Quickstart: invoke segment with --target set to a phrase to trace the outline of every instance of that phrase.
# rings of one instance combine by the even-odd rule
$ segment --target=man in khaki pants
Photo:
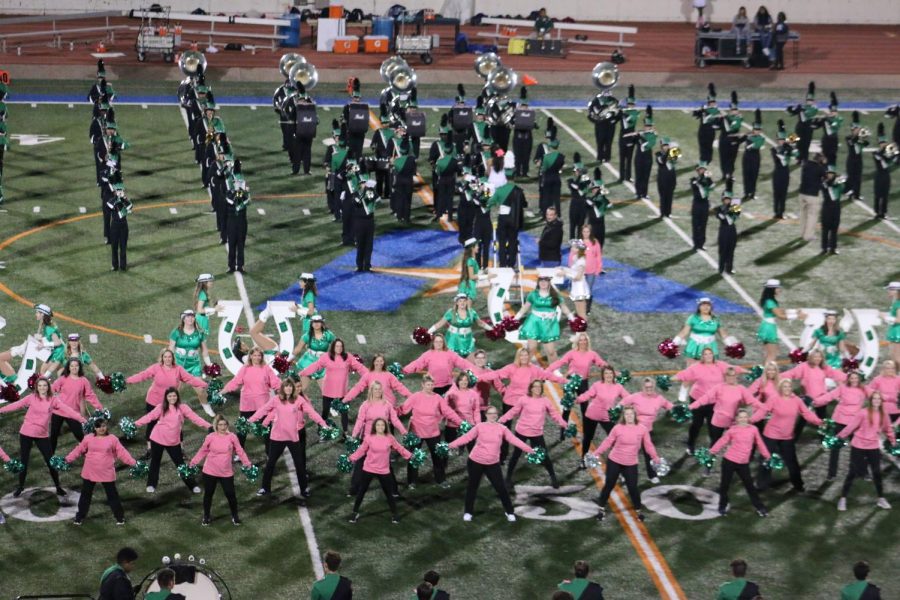
[[[817,153],[803,164],[801,171],[801,178],[799,191],[800,205],[800,235],[804,241],[814,241],[816,237],[816,226],[819,220],[822,204],[822,200],[820,196],[821,182],[825,174],[824,158],[821,153]]]

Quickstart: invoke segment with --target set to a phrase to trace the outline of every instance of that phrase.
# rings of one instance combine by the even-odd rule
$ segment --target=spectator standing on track
[[[561,265],[561,249],[563,238],[563,222],[557,218],[557,211],[555,207],[551,206],[545,210],[545,224],[539,239],[539,260],[542,267],[557,267]]]
[[[784,47],[789,37],[789,27],[786,21],[786,14],[783,12],[778,12],[777,21],[774,27],[774,36],[773,40],[774,56],[773,64],[770,67],[770,69],[777,70],[784,70]]]

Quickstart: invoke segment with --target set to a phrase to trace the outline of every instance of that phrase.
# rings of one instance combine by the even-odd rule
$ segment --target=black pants
[[[375,474],[362,470],[357,493],[353,508],[354,513],[359,512],[360,507],[371,483],[372,479],[377,478],[380,484],[390,509],[392,515],[396,516],[396,503],[393,495],[394,491],[394,483],[390,473],[386,474]]]
[[[441,440],[440,435],[429,438],[423,438],[421,441],[426,444],[429,450],[432,461],[435,480],[438,484],[443,483],[445,476],[446,459],[437,456],[435,452],[435,447]],[[415,484],[418,480],[418,469],[407,464],[407,484]],[[419,447],[422,447],[420,442]]]
[[[238,213],[231,212],[227,219],[228,261],[228,266],[229,270],[233,270],[242,268],[244,264],[244,252],[247,233],[247,220],[245,210]]]
[[[607,435],[608,435],[614,425],[614,423],[610,421],[597,421],[585,416],[583,419],[583,427],[582,450],[581,454],[582,458],[588,453],[598,425],[605,431]]]
[[[587,216],[587,208],[584,198],[575,199],[574,195],[570,200],[569,209],[569,235],[570,239],[580,239],[581,236],[580,231],[586,220]]]
[[[701,126],[698,131],[698,145],[700,160],[708,164],[711,163],[713,155],[713,147],[715,139],[715,128]]]
[[[203,473],[204,492],[203,503],[204,517],[208,519],[211,515],[211,508],[213,499],[217,484],[220,484],[226,497],[233,520],[238,518],[238,509],[233,476],[227,477],[218,477]]]
[[[50,466],[50,459],[52,455],[49,438],[35,438],[21,434],[19,435],[20,445],[20,459],[24,468],[19,474],[19,487],[24,489],[32,446],[36,446],[43,457],[55,486],[60,487],[59,473]]]
[[[501,218],[498,222],[497,228],[498,254],[499,267],[517,267],[518,246],[519,242],[518,237],[518,231],[514,224]]]
[[[798,122],[795,128],[795,132],[799,137],[796,147],[798,152],[798,160],[801,164],[807,160],[809,155],[809,148],[812,138],[812,130],[810,124],[803,122]]]
[[[648,151],[638,151],[635,156],[634,166],[635,168],[635,190],[637,198],[644,198],[648,197],[649,182],[652,170],[653,159],[652,150]]]
[[[719,141],[719,153],[720,165],[723,177],[727,175],[733,174],[737,151],[737,147],[733,142],[729,134],[723,132],[720,136]]]
[[[127,270],[127,246],[129,234],[129,229],[127,219],[121,218],[113,217],[110,224],[109,235],[109,240],[111,247],[112,268],[115,270]]]
[[[156,421],[155,420],[147,424],[145,434],[145,440],[149,443],[152,432],[156,425]],[[145,403],[145,415],[153,411],[156,407],[148,403]]]
[[[631,180],[632,165],[632,161],[635,145],[634,138],[622,138],[620,134],[618,145],[619,143],[619,164],[620,180]]]
[[[279,122],[282,135],[282,149],[288,151],[291,156],[293,163],[293,157],[291,145],[294,138],[294,131],[295,125],[293,121],[282,121]]]
[[[814,399],[809,396],[802,396],[805,403],[819,418],[824,419],[827,415],[827,406],[813,407],[812,404]],[[806,420],[800,417],[795,424],[793,440],[797,442],[802,434],[807,424]]]
[[[507,150],[510,136],[510,128],[506,125],[500,124],[491,126],[491,136],[495,144],[505,151]]]
[[[354,133],[350,133],[348,136],[348,143],[349,157],[357,161],[361,158],[365,141],[365,133],[358,134]]]
[[[712,439],[712,429],[711,420],[714,410],[714,406],[710,405],[705,405],[692,410],[692,420],[688,432],[687,448],[693,453],[697,439],[704,424],[706,423],[709,436]]]
[[[829,458],[828,473],[828,478],[832,479],[836,477],[838,468],[841,448],[842,447],[836,446],[830,450]],[[846,425],[843,424],[838,424],[842,427]],[[852,463],[851,468],[852,470]]]
[[[608,120],[602,120],[594,124],[595,134],[595,139],[597,146],[597,160],[601,162],[609,162],[611,158],[612,145],[615,129],[615,125]]]
[[[755,195],[760,166],[760,154],[758,150],[748,150],[744,152],[742,159],[742,170],[744,193],[744,197],[754,197]]]
[[[247,435],[238,433],[237,436],[239,440],[241,447],[245,449],[245,446]],[[239,416],[249,419],[256,412],[251,410],[252,411],[240,411]],[[270,443],[270,439],[267,435],[264,439],[264,446],[267,453],[269,448]]]
[[[82,479],[82,483],[76,516],[76,520],[80,521],[86,518],[89,511],[92,500],[94,489],[98,482],[90,481],[86,479]],[[110,482],[100,482],[106,492],[107,502],[111,509],[113,514],[117,521],[124,521],[124,512],[118,492],[115,481]]]
[[[170,446],[164,446],[151,440],[149,473],[147,483],[148,486],[156,487],[158,484],[161,461],[163,452],[166,451],[174,463],[176,468],[185,463],[181,446],[180,445]],[[193,489],[196,485],[195,481],[193,477],[183,480],[188,489]]]
[[[873,482],[875,487],[878,498],[883,497],[882,478],[880,466],[881,458],[881,453],[879,449],[865,450],[853,447],[850,447],[850,468],[842,488],[841,496],[846,497],[852,485],[855,478],[865,476],[867,467],[871,469]]]
[[[477,207],[460,195],[457,206],[457,219],[458,233],[457,237],[460,244],[464,244],[465,240],[472,236],[473,224],[475,216],[475,211],[481,212]],[[452,208],[452,200],[451,202],[451,210]]]
[[[708,202],[699,203],[695,202],[692,207],[691,215],[692,227],[692,236],[694,249],[699,249],[704,247],[706,242],[706,231],[709,214],[709,206]]]
[[[718,236],[718,272],[720,273],[733,271],[733,264],[737,241],[736,225],[720,222]]]
[[[772,179],[773,191],[773,213],[778,218],[782,217],[785,211],[790,177],[789,167],[780,167],[776,165],[773,171]]]
[[[575,393],[579,396],[587,391],[588,387],[588,379],[584,379],[579,387]],[[571,413],[571,409],[562,409],[562,417],[564,421],[568,422]],[[585,405],[586,404],[582,403],[578,405],[583,420],[584,417]],[[572,236],[573,238],[576,236]]]
[[[355,239],[353,236],[353,201],[349,192],[344,194],[344,198],[339,200],[340,204],[340,211],[342,227],[342,244],[347,246],[354,245]]]
[[[852,153],[847,156],[846,164],[847,181],[844,189],[854,197],[852,198],[859,199],[861,195],[861,186],[863,166],[862,154]]]
[[[604,485],[598,500],[601,507],[605,507],[609,496],[616,484],[620,475],[624,477],[627,490],[633,506],[636,511],[642,509],[640,494],[638,490],[637,483],[638,469],[637,465],[631,465],[625,466],[608,459]]]
[[[412,181],[400,180],[394,180],[392,190],[392,197],[397,217],[402,221],[409,222],[411,217],[411,206],[413,190],[413,186]]]
[[[588,214],[588,220],[591,226],[592,234],[598,241],[602,249],[605,246],[605,216],[597,216],[596,213],[593,209],[589,209]]]
[[[517,130],[513,137],[513,150],[515,158],[515,176],[527,177],[529,169],[529,159],[533,144],[533,138],[530,132],[520,134]]]
[[[509,485],[512,485],[514,472],[518,461],[523,453],[522,449],[514,448],[508,465],[506,478]],[[516,432],[515,436],[524,441],[534,448],[542,447],[546,449],[546,445],[543,436],[527,437]],[[545,461],[541,464],[548,473],[550,477],[552,487],[558,487],[558,483],[550,455],[548,450]]]
[[[494,232],[492,223],[490,213],[485,213],[478,208],[475,208],[472,225],[471,236],[479,240],[479,247],[476,259],[482,269],[488,268],[492,246]]]
[[[719,509],[724,510],[728,504],[728,493],[735,472],[741,480],[754,508],[758,510],[766,510],[758,495],[753,483],[748,463],[739,464],[725,458],[722,463],[721,481],[719,491]]]
[[[797,457],[795,444],[793,440],[774,440],[763,436],[764,442],[770,453],[777,453],[781,456],[788,471],[792,486],[797,490],[802,490],[804,486]],[[769,488],[771,480],[771,469],[766,468],[761,462],[757,477],[757,487],[760,491],[764,491]]]
[[[552,206],[556,209],[558,215],[561,214],[560,202],[561,192],[561,181],[558,176],[551,179],[545,179],[541,185],[539,201],[539,208],[542,215],[546,214],[546,209]]]
[[[829,135],[825,134],[821,140],[821,150],[826,159],[828,165],[837,165],[838,145],[838,140],[836,134]]]
[[[674,194],[676,183],[674,176],[664,175],[660,175],[657,180],[657,189],[659,197],[659,204],[660,212],[663,217],[667,217],[671,215]],[[666,169],[660,169],[661,172]]]
[[[360,460],[354,463],[354,468],[351,474],[351,479],[348,494],[355,497],[358,493],[362,480],[364,460]],[[395,476],[392,470],[387,474],[390,478],[392,494],[395,497],[399,497],[399,493],[398,484]],[[391,430],[393,433],[393,426],[391,425]]]
[[[376,183],[375,191],[376,190],[377,197],[386,199],[391,198],[391,173],[386,169],[376,169],[375,173]],[[396,209],[391,202],[392,212],[396,213]]]
[[[877,170],[875,174],[874,183],[874,209],[876,216],[882,218],[887,215],[888,201],[891,183],[890,178],[890,172],[886,170]]]
[[[342,402],[342,398],[333,398],[322,396],[322,408],[321,415],[324,420],[328,420],[330,417],[330,410],[333,404],[337,406],[337,403]],[[346,433],[349,426],[349,411],[345,411],[340,413],[341,424],[343,432]]]
[[[778,69],[784,69],[784,47],[786,42],[774,42],[774,67]]]
[[[374,216],[369,216],[363,217],[357,216],[353,218],[353,237],[355,238],[357,247],[356,260],[357,270],[370,270],[374,242],[375,222]]]
[[[838,239],[838,231],[840,223],[841,213],[841,208],[840,201],[826,200],[822,204],[821,221],[822,229],[821,247],[823,251],[833,251],[837,249]]]
[[[270,440],[267,460],[264,470],[261,488],[270,491],[272,478],[278,461],[286,448],[289,452],[294,462],[299,485],[302,491],[308,487],[308,480],[306,468],[306,460],[304,448],[300,441],[296,442],[284,441]],[[305,435],[305,431],[300,431],[301,435]]]
[[[58,439],[60,435],[63,423],[65,423],[72,434],[78,442],[82,441],[84,437],[83,429],[81,423],[76,420],[63,417],[59,415],[53,414],[50,421],[50,435],[49,439],[51,456],[56,453]]]
[[[514,510],[508,491],[504,485],[500,463],[485,465],[469,459],[467,463],[467,472],[468,476],[464,507],[465,513],[473,514],[475,501],[482,477],[486,475],[497,494],[506,513],[513,514]]]
[[[440,217],[446,213],[451,221],[453,217],[453,200],[455,192],[455,176],[438,176],[436,182],[434,191],[435,215]]]

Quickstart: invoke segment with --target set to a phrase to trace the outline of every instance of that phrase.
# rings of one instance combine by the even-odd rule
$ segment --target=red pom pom
[[[424,346],[430,344],[432,340],[432,336],[425,327],[416,327],[413,332],[412,336],[415,342],[420,345]]]
[[[38,373],[35,372],[28,378],[27,383],[27,387],[32,390],[36,389],[35,388],[36,382],[39,376]]]
[[[586,331],[588,326],[586,320],[580,316],[576,316],[575,318],[569,321],[569,327],[574,333],[578,333]]]
[[[504,328],[501,324],[496,324],[493,328],[486,331],[486,336],[489,340],[494,341],[498,341],[504,339],[506,330]]]
[[[14,383],[9,383],[3,387],[0,391],[0,399],[4,400],[9,403],[19,401],[19,395],[18,390]]]
[[[354,358],[355,357],[358,362],[363,363],[363,357],[358,353],[353,353]]]
[[[745,346],[739,342],[732,345],[726,346],[725,351],[726,356],[730,358],[737,359],[741,359],[745,357],[746,351]]]
[[[221,366],[217,363],[213,363],[210,364],[203,367],[203,373],[209,377],[214,378],[218,378],[221,374]]]
[[[789,358],[793,364],[797,364],[807,361],[808,353],[801,348],[796,348],[789,353]]]
[[[860,364],[858,360],[854,358],[844,358],[842,361],[842,370],[846,373],[858,370]]]
[[[519,329],[521,325],[521,321],[512,316],[507,315],[501,320],[500,324],[504,331],[514,331]]]
[[[287,357],[282,354],[275,355],[272,365],[273,369],[279,374],[283,374],[287,372],[292,366],[292,362],[287,359]]]
[[[676,358],[680,353],[680,349],[671,338],[667,338],[659,343],[657,349],[659,353],[667,358],[672,359]]]
[[[111,394],[115,392],[114,391],[111,380],[110,376],[105,376],[101,378],[99,377],[96,378],[96,384],[97,388],[107,394]]]

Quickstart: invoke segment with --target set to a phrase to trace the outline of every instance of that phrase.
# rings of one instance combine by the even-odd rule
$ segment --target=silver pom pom
[[[585,466],[590,469],[598,468],[601,463],[599,458],[593,453],[589,452],[589,453],[585,455],[584,460]]]
[[[671,470],[671,466],[664,457],[660,457],[658,461],[655,465],[656,472],[659,477],[665,477]]]

